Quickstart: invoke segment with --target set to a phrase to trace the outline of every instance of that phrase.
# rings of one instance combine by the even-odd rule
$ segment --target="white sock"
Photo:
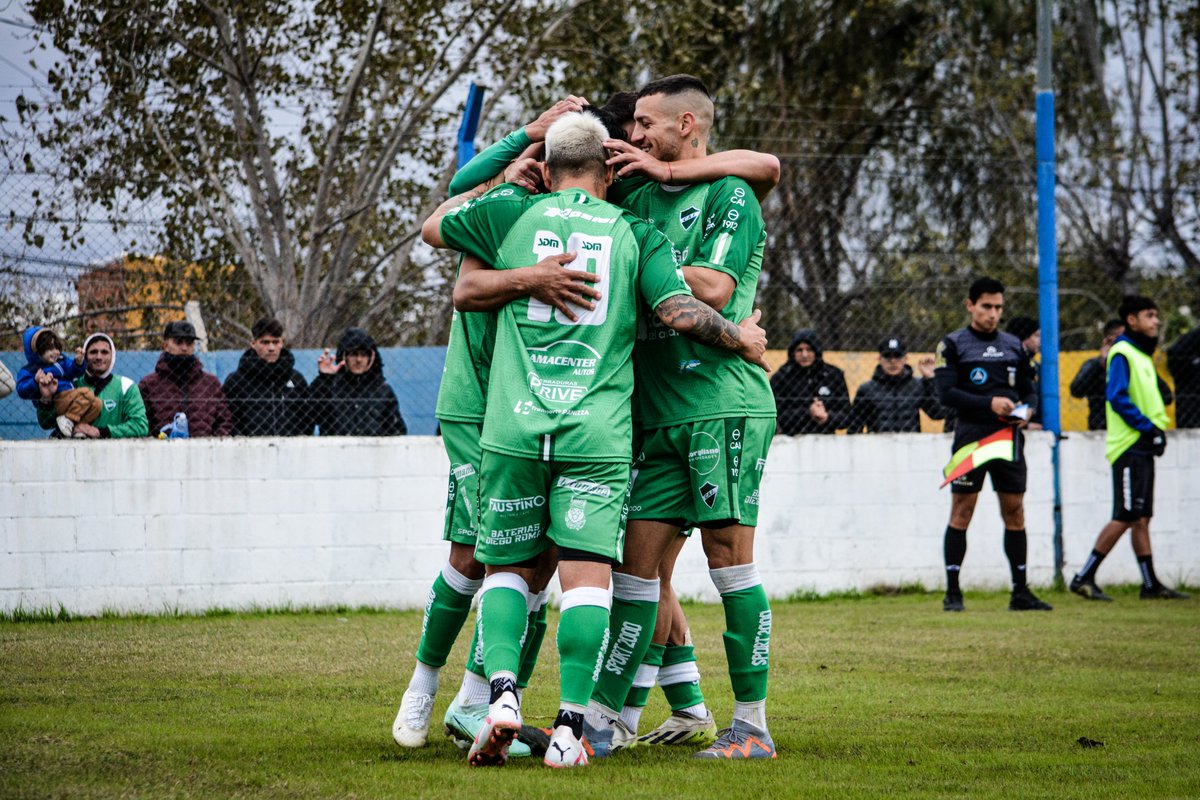
[[[767,725],[765,711],[765,699],[761,701],[750,703],[735,702],[733,717],[749,723],[764,731],[767,731]]]
[[[470,706],[487,705],[490,700],[490,684],[486,679],[468,670],[464,674],[460,689],[455,701],[460,706]]]
[[[409,691],[422,694],[436,695],[439,683],[438,679],[440,668],[436,668],[417,661],[408,687]]]
[[[686,714],[694,717],[698,719],[705,719],[708,715],[708,709],[704,703],[700,703],[683,709],[676,713]]]
[[[620,714],[620,719],[629,729],[635,733],[637,732],[641,717],[644,707],[629,706],[627,705],[622,710]]]

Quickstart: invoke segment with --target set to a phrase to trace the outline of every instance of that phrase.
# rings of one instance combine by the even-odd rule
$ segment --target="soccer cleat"
[[[638,738],[639,744],[656,745],[709,745],[717,739],[717,726],[710,710],[704,719],[680,712],[674,712],[661,724],[650,732]]]
[[[57,426],[64,438],[72,438],[74,431],[74,422],[65,415],[61,415],[56,418]]]
[[[434,696],[406,689],[392,728],[393,737],[400,746],[408,748],[420,748],[426,744],[428,733],[429,722],[434,703]]]
[[[502,766],[506,763],[511,743],[522,726],[519,702],[513,692],[505,691],[489,706],[488,711],[473,741],[468,754],[468,761],[473,766]]]
[[[1048,611],[1053,610],[1052,606],[1042,601],[1034,595],[1028,587],[1021,587],[1023,588],[1013,590],[1010,598],[1009,611]]]
[[[459,705],[456,698],[448,707],[444,719],[444,732],[460,750],[468,750],[474,741],[487,716],[488,704],[465,706]],[[509,746],[508,758],[530,757],[532,747],[515,739]],[[522,736],[525,729],[529,726],[522,726]]]
[[[636,733],[620,720],[598,712],[590,711],[584,720],[584,737],[592,749],[595,757],[600,758],[606,757],[624,749],[635,747],[638,741]],[[590,719],[599,719],[600,725],[593,725]]]
[[[1186,593],[1180,592],[1161,584],[1149,589],[1143,586],[1140,592],[1140,599],[1189,599],[1190,595]]]
[[[947,612],[963,612],[965,609],[962,593],[948,593],[943,597],[943,610]]]
[[[585,743],[575,736],[569,725],[559,725],[552,732],[543,761],[548,766],[555,768],[568,768],[585,766],[589,763]]]
[[[1113,598],[1107,594],[1096,584],[1094,580],[1084,580],[1076,576],[1071,582],[1069,587],[1070,591],[1083,597],[1090,600],[1099,601],[1111,602]]]
[[[743,720],[734,718],[731,727],[720,730],[715,742],[706,749],[693,754],[695,758],[706,759],[776,759],[776,748],[768,732]]]

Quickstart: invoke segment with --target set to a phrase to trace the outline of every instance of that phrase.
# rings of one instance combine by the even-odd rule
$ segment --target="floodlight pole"
[[[481,113],[483,98],[485,91],[472,81],[469,88],[464,110],[457,137],[457,169],[461,169],[475,156],[475,149],[474,142]]]
[[[1055,189],[1055,101],[1051,77],[1052,0],[1037,0],[1037,51],[1036,134],[1039,312],[1042,337],[1040,386],[1043,427],[1054,435],[1052,444],[1054,581],[1056,587],[1062,587],[1064,565],[1060,460],[1061,426],[1059,372],[1059,332]]]

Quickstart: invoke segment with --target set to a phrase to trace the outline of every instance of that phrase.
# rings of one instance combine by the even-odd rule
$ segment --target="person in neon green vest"
[[[1127,328],[1108,352],[1106,394],[1107,442],[1106,458],[1111,463],[1114,499],[1113,517],[1102,529],[1089,556],[1070,584],[1071,591],[1089,600],[1112,601],[1096,584],[1096,573],[1100,564],[1126,531],[1132,529],[1131,539],[1142,579],[1141,599],[1186,599],[1188,595],[1171,589],[1159,581],[1154,571],[1149,528],[1153,513],[1154,459],[1165,451],[1168,419],[1152,355],[1157,346],[1160,321],[1155,300],[1140,296],[1125,296],[1118,313]]]

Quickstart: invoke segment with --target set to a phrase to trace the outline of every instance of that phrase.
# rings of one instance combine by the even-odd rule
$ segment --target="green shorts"
[[[775,427],[774,418],[725,418],[693,422],[647,431],[642,452],[635,462],[629,514],[629,519],[682,520],[685,524],[703,526],[707,523],[735,521],[740,524],[753,527],[757,524],[761,481]]]
[[[630,481],[630,466],[626,463],[547,462],[484,451],[480,476],[481,520],[475,555],[481,563],[497,565],[515,564],[537,556],[552,544],[584,551],[619,561],[623,555],[624,536],[623,513]]]
[[[450,463],[443,540],[474,546],[476,542],[476,531],[478,524],[479,498],[478,475],[480,468],[482,423],[441,421],[442,438]]]

